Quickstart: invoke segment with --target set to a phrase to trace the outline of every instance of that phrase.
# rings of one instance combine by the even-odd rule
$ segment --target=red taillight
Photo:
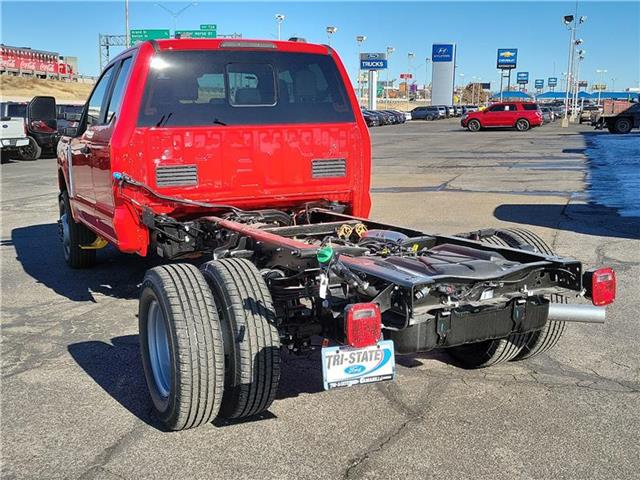
[[[359,348],[376,344],[381,336],[381,313],[378,304],[374,303],[359,303],[348,305],[345,310],[345,329],[346,343],[351,346]]]
[[[592,303],[597,306],[603,306],[611,304],[615,300],[616,292],[616,278],[614,270],[611,268],[603,268],[595,270],[591,274],[591,293]]]

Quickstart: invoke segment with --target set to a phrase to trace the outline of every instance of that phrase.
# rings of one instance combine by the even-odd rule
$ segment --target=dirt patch
[[[3,101],[29,101],[33,96],[40,95],[50,95],[55,97],[58,102],[64,101],[74,103],[84,103],[90,94],[93,84],[88,83],[68,82],[57,80],[48,80],[22,77],[4,76],[0,76],[0,95]]]

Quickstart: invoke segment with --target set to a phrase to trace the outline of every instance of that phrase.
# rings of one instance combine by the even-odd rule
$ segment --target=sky
[[[491,83],[494,90],[498,88],[499,74],[495,67],[497,48],[518,48],[518,71],[528,71],[532,89],[534,79],[557,76],[560,80],[568,67],[569,33],[562,21],[563,15],[575,13],[576,2],[535,1],[489,2],[482,1],[458,2],[427,1],[423,2],[367,1],[333,2],[227,2],[200,0],[177,17],[177,29],[198,29],[201,23],[217,24],[219,33],[241,33],[244,38],[276,39],[277,29],[274,14],[281,13],[286,17],[282,24],[282,38],[301,36],[312,42],[327,43],[326,26],[338,27],[331,40],[354,79],[358,68],[357,35],[366,35],[362,52],[382,52],[390,45],[396,49],[389,62],[389,79],[398,78],[399,74],[408,70],[408,52],[414,53],[412,67],[417,83],[422,84],[431,73],[425,59],[431,56],[432,43],[457,43],[457,85],[476,79]],[[14,46],[26,46],[78,57],[80,74],[95,75],[99,74],[98,33],[124,34],[124,1],[40,2],[1,0],[1,43]],[[590,84],[601,81],[596,69],[607,69],[602,81],[617,90],[640,86],[640,0],[626,2],[582,1],[578,3],[578,15],[588,17],[577,33],[585,53],[580,76]],[[130,28],[173,28],[173,18],[152,1],[130,1],[129,14]],[[187,6],[190,2],[163,2],[173,12]],[[386,80],[387,73],[383,72],[380,78]]]

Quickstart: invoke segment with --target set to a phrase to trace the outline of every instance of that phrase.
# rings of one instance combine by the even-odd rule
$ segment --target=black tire
[[[464,368],[484,368],[515,359],[522,349],[526,340],[526,334],[513,334],[506,338],[485,341],[467,344],[449,348],[447,350],[454,359]]]
[[[512,360],[523,360],[543,353],[555,346],[564,333],[566,327],[566,323],[561,321],[547,321],[544,327],[539,330],[525,334],[524,344],[522,350]],[[529,249],[539,253],[550,255],[555,255],[550,246],[536,234],[526,229],[512,228],[496,230],[496,234],[483,240],[484,243],[507,246],[514,248],[525,249]],[[550,295],[549,300],[553,303],[566,303],[567,299],[563,296],[559,295]]]
[[[625,117],[619,118],[615,121],[614,126],[614,132],[620,134],[627,134],[632,130],[633,126],[631,119]]]
[[[40,157],[42,153],[42,149],[32,137],[28,137],[29,139],[29,144],[26,146],[18,148],[18,156],[21,160],[25,160],[30,161],[36,160]]]
[[[88,268],[94,265],[96,260],[96,249],[82,249],[81,245],[90,245],[97,239],[96,235],[84,225],[80,223],[76,223],[72,216],[69,199],[67,191],[62,191],[59,196],[59,205],[60,217],[58,221],[58,229],[63,251],[64,258],[67,264],[72,268],[78,269],[83,268]]]
[[[201,268],[211,288],[223,328],[226,368],[224,394],[220,410],[220,416],[226,418],[241,418],[253,416],[268,409],[275,398],[280,376],[280,341],[276,323],[276,315],[268,288],[258,269],[246,259],[222,259],[204,263]]]
[[[220,323],[210,289],[201,272],[191,264],[171,264],[153,268],[147,271],[142,286],[139,307],[139,334],[142,363],[155,414],[168,430],[184,430],[210,422],[217,416],[222,398],[224,385],[224,351]],[[166,349],[157,348],[158,338],[164,338]]]
[[[530,129],[530,124],[528,120],[524,119],[518,119],[516,122],[515,126],[517,130],[522,132],[526,131]]]
[[[429,121],[433,121],[434,119],[434,117],[430,115],[428,115],[425,119]]]
[[[475,119],[471,119],[467,124],[467,129],[472,132],[476,132],[480,130],[482,127],[480,121]]]

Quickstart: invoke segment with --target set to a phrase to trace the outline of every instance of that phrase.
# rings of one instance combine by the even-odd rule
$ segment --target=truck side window
[[[88,102],[87,121],[87,126],[100,125],[102,122],[104,110],[103,106],[105,97],[109,83],[113,74],[113,65],[106,70],[96,86]]]
[[[131,56],[122,61],[121,67],[118,73],[110,100],[109,101],[109,105],[107,109],[107,115],[106,122],[107,124],[111,122],[114,116],[117,117],[120,110],[127,81],[132,61]]]
[[[488,110],[492,112],[505,111],[505,105],[494,105],[496,106],[493,106]]]

